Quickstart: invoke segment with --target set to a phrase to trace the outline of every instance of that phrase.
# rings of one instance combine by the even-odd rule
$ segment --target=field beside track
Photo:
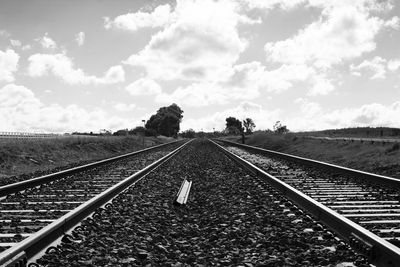
[[[143,141],[141,137],[134,136],[124,137],[111,136],[79,137],[70,136],[72,137],[47,138],[39,139],[0,139],[0,179],[5,179],[12,176],[19,175],[30,175],[37,176],[65,168],[79,165],[141,149],[143,148]],[[172,138],[162,138],[146,137],[145,142],[146,147],[172,141]]]
[[[346,140],[327,140],[309,139],[295,133],[291,133],[284,135],[267,134],[262,132],[258,132],[246,137],[246,144],[272,150],[335,164],[361,170],[383,175],[400,178],[400,151],[398,143],[384,142],[365,142]],[[225,137],[230,141],[241,142],[241,138],[238,136]]]

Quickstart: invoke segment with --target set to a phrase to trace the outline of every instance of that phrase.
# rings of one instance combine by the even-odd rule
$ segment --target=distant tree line
[[[330,129],[318,131],[312,131],[302,132],[309,135],[313,135],[313,134],[317,135],[334,136],[340,137],[345,136],[364,137],[369,138],[367,137],[372,137],[395,136],[400,136],[400,129],[398,128],[384,127],[350,127],[352,128],[334,129]]]

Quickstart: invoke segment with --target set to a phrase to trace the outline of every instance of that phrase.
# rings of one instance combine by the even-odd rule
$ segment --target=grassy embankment
[[[117,137],[113,136],[87,137],[70,137],[63,137],[43,139],[0,139],[0,179],[7,177],[24,174],[29,174],[36,176],[46,173],[74,166],[79,165],[122,154],[141,149],[143,148],[142,137]],[[146,147],[172,141],[172,139],[166,138],[160,138],[146,137]]]
[[[336,141],[308,139],[293,133],[285,135],[278,135],[262,133],[256,133],[246,137],[246,144],[272,150],[308,158],[331,163],[356,169],[370,172],[388,176],[400,178],[400,154],[399,143],[379,142],[374,142],[346,141],[340,140]],[[234,141],[241,142],[240,137],[230,137],[229,140]]]

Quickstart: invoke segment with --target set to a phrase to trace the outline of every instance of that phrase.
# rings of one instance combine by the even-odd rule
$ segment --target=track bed
[[[354,266],[368,266],[366,260],[351,249],[323,227],[290,203],[273,189],[237,165],[209,142],[204,140],[196,140],[175,156],[117,197],[107,208],[99,210],[94,217],[84,220],[81,227],[76,228],[73,232],[74,239],[68,238],[36,262],[46,266],[245,266]],[[193,181],[187,205],[178,207],[172,203],[184,178]]]

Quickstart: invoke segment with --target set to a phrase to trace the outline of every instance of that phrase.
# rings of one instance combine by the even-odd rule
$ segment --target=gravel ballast
[[[293,206],[267,186],[250,175],[225,156],[210,142],[203,140],[195,140],[175,157],[157,169],[117,198],[108,208],[100,210],[93,218],[85,220],[82,227],[74,231],[75,239],[67,238],[57,247],[37,261],[47,266],[368,266],[364,258],[358,255],[313,220]],[[185,178],[193,182],[187,205],[179,206],[172,204],[181,184]]]

